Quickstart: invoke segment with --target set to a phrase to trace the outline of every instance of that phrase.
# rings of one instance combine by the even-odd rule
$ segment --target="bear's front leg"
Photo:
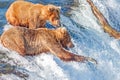
[[[91,62],[97,64],[97,61],[94,59],[90,57],[86,57],[78,55],[74,55],[76,54],[72,55],[74,56],[74,60],[80,62],[86,62],[84,61]]]
[[[68,51],[63,49],[61,46],[56,46],[58,45],[54,46],[56,45],[52,46],[52,49],[50,49],[50,53],[51,52],[62,60],[65,61],[71,61],[82,62],[89,61],[87,62],[92,62],[96,64],[97,64],[97,61],[95,59],[88,57],[86,57],[79,55],[74,54]]]
[[[39,21],[39,17],[38,13],[31,12],[30,14],[29,12],[29,20],[28,18],[29,28],[32,29],[36,29]]]
[[[29,29],[35,29],[36,27],[36,20],[32,18],[29,20]]]
[[[90,57],[87,57],[79,55],[74,54],[67,51],[64,51],[66,52],[59,55],[61,55],[60,58],[61,59],[65,61],[70,61],[83,62],[91,62],[97,64],[97,61],[94,59]]]

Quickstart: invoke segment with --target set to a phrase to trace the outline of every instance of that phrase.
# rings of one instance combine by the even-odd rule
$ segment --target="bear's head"
[[[46,6],[47,10],[47,14],[48,18],[47,16],[48,19],[46,20],[50,21],[51,24],[55,27],[60,27],[60,23],[61,25],[60,20],[60,7],[49,4],[47,5]]]
[[[67,49],[68,48],[70,48],[74,47],[74,44],[72,43],[71,38],[67,30],[65,29],[67,28],[61,27],[59,28],[57,28],[56,31],[58,40],[62,46],[63,47]]]

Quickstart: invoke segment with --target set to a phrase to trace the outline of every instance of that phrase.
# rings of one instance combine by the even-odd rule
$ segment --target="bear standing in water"
[[[11,25],[18,26],[26,27],[32,29],[45,27],[45,24],[47,20],[54,26],[57,27],[61,26],[60,25],[60,7],[58,7],[53,5],[47,4],[49,5],[35,4],[34,4],[30,2],[24,1],[18,1],[20,0],[13,2],[8,9],[6,13],[6,18],[7,20]]]
[[[21,55],[23,56],[28,55],[35,55],[45,52],[43,53],[49,52],[53,54],[58,57],[64,61],[75,61],[80,62],[91,61],[97,63],[93,58],[87,57],[82,56],[74,54],[64,49],[66,48],[69,47],[67,48],[72,48],[74,46],[71,40],[70,36],[65,28],[58,28],[55,30],[51,30],[46,28],[30,29],[23,27],[13,27],[6,31],[1,35],[1,42],[3,46],[9,49],[16,51]]]

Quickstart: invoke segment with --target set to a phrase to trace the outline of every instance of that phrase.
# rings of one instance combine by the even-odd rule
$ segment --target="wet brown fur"
[[[46,28],[30,29],[22,27],[13,27],[6,31],[1,35],[1,42],[3,46],[7,48],[15,51],[19,53],[19,54],[23,56],[28,55],[35,55],[45,52],[43,53],[49,52],[53,54],[61,59],[65,61],[75,61],[82,62],[86,61],[90,59],[93,59],[91,58],[90,58],[78,55],[72,53],[64,49],[67,47],[73,47],[73,42],[72,44],[70,36],[65,28],[62,28],[62,27],[55,30],[51,30]]]

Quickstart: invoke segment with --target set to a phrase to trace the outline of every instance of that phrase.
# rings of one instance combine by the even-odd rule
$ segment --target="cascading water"
[[[74,48],[70,49],[70,51],[76,54],[81,55],[87,56],[95,58],[98,62],[98,64],[96,65],[89,62],[85,63],[71,62],[64,62],[52,55],[48,54],[44,54],[31,57],[32,56],[27,56],[23,57],[19,55],[15,52],[7,49],[0,45],[0,62],[6,62],[7,65],[10,64],[13,70],[9,71],[11,73],[7,74],[3,74],[0,76],[0,80],[50,80],[120,80],[120,41],[114,38],[109,36],[109,34],[104,32],[99,22],[92,12],[90,7],[86,0],[78,0],[76,6],[72,6],[70,12],[67,12],[71,15],[67,16],[61,14],[61,21],[64,27],[66,27],[70,34],[73,42],[74,42],[75,46]],[[94,3],[104,15],[107,19],[113,28],[114,28],[119,31],[119,25],[120,19],[119,21],[120,13],[119,15],[120,8],[119,3],[120,5],[120,0],[93,0]],[[9,25],[4,25],[5,28],[11,26]],[[2,69],[0,64],[0,70]],[[4,29],[1,29],[1,33],[2,31]]]

